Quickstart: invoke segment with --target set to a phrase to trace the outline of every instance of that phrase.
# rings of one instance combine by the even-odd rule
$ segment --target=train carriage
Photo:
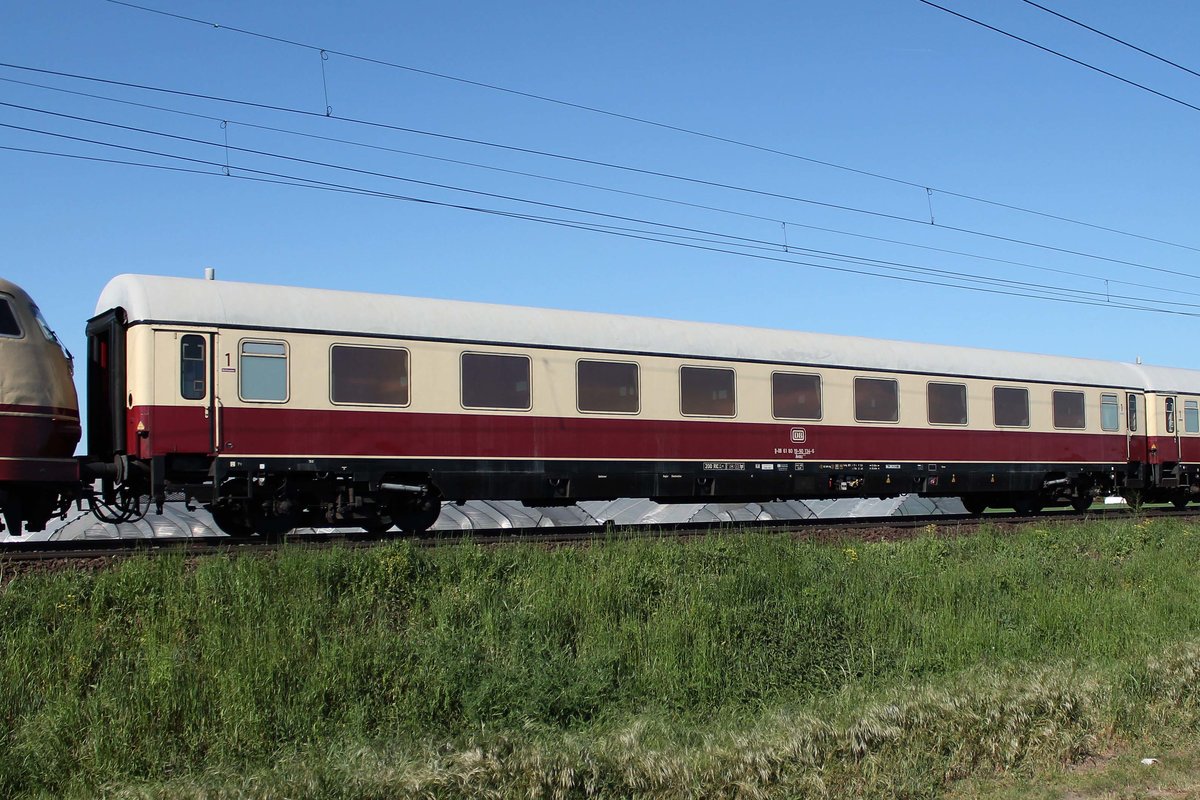
[[[306,524],[422,529],[434,521],[440,500],[519,499],[542,505],[631,495],[671,501],[739,501],[901,494],[961,497],[973,512],[988,506],[1088,505],[1094,495],[1130,491],[1186,502],[1200,456],[1200,374],[1131,364],[641,318],[214,281],[125,275],[108,283],[89,327],[89,449],[92,457],[129,459],[160,503],[170,491],[182,491],[210,505],[219,524],[233,532],[271,533]]]

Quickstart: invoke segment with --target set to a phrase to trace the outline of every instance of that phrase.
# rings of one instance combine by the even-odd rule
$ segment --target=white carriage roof
[[[821,366],[842,366],[869,370],[915,372],[1021,381],[1129,387],[1200,394],[1200,372],[1127,363],[738,326],[341,291],[171,277],[121,275],[112,279],[101,293],[95,314],[123,307],[130,322],[172,322],[205,325],[316,331],[572,348],[578,349]]]

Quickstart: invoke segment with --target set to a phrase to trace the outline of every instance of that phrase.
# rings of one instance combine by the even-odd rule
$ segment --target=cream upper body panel
[[[587,352],[672,355],[690,358],[852,368],[868,372],[915,373],[1010,381],[1144,389],[1153,387],[1200,395],[1200,372],[1105,361],[691,322],[360,293],[181,278],[123,275],[112,279],[99,297],[97,314],[116,307],[124,308],[131,322],[164,322],[250,329],[339,333],[569,349]]]

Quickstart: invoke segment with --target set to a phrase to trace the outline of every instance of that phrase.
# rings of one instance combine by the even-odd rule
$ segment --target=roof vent
[[[211,267],[205,267],[204,274],[205,280],[211,281],[215,280],[215,268]]]

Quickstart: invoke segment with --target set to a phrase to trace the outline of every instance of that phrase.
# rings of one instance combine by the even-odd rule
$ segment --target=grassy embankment
[[[487,550],[467,544],[427,551],[402,543],[369,552],[292,548],[273,558],[221,556],[190,565],[175,557],[136,560],[107,571],[20,577],[0,590],[0,796],[47,796],[370,798],[414,796],[825,796],[936,797],[951,778],[1044,766],[1153,730],[1158,737],[1185,734],[1200,718],[1200,527],[1130,519],[1060,527],[1050,522],[1014,535],[992,533],[881,544],[821,545],[765,536],[716,536],[701,542],[611,541],[591,548],[547,550],[521,545]]]

